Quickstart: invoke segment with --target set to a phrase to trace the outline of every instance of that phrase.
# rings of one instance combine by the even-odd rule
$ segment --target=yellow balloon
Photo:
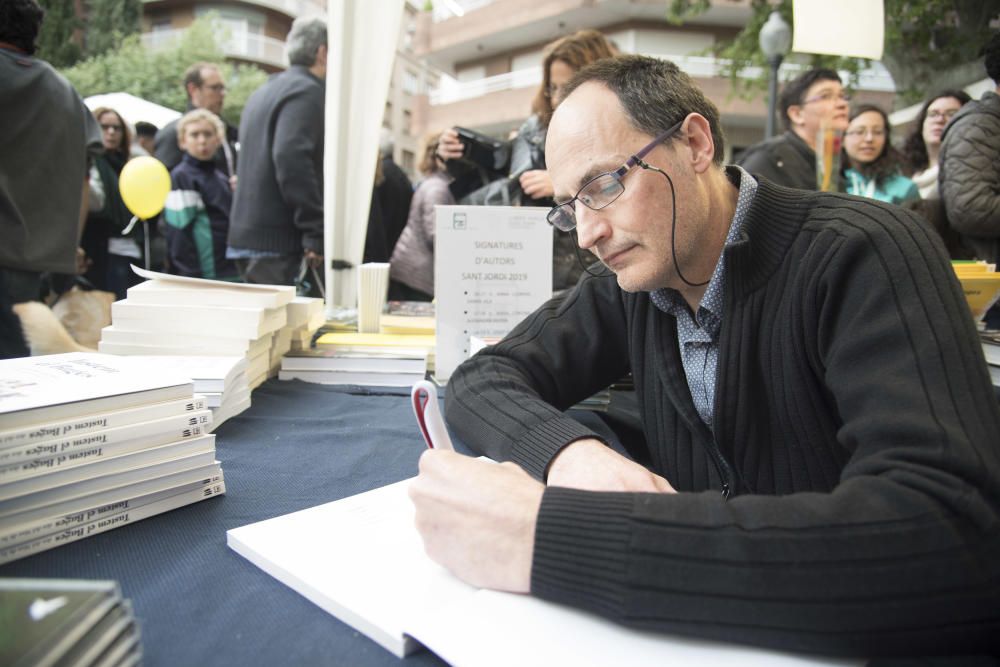
[[[151,219],[160,213],[164,206],[171,187],[170,175],[163,163],[151,156],[141,156],[127,162],[121,172],[119,178],[119,188],[123,201],[132,213],[140,219]]]

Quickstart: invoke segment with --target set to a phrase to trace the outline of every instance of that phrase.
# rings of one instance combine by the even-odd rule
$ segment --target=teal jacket
[[[921,199],[919,189],[911,179],[896,173],[877,182],[875,178],[868,178],[853,168],[848,168],[845,172],[844,179],[845,193],[866,197],[898,205]]]

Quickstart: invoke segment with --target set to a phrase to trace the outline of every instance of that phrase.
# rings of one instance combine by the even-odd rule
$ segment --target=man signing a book
[[[637,628],[799,651],[858,656],[993,653],[1000,634],[1000,417],[972,320],[943,247],[931,228],[907,211],[877,201],[779,187],[722,162],[723,146],[718,110],[675,64],[638,55],[599,61],[575,75],[550,123],[546,151],[557,203],[548,219],[601,259],[606,269],[541,307],[503,340],[458,367],[447,391],[446,417],[454,434],[475,450],[504,463],[497,465],[445,451],[426,451],[410,493],[427,553],[474,586],[526,593],[595,613]],[[646,442],[625,444],[631,458],[616,454],[601,438],[562,411],[632,371]]]

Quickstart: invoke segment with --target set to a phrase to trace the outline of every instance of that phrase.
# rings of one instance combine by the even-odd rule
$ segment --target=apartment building
[[[280,71],[287,66],[284,50],[284,41],[294,19],[300,16],[324,15],[326,11],[326,0],[221,0],[214,2],[203,2],[196,0],[143,0],[142,30],[146,44],[153,47],[159,43],[170,40],[185,29],[196,19],[209,13],[215,13],[219,22],[227,29],[228,37],[222,46],[227,58],[253,64],[269,72]]]
[[[745,147],[763,138],[767,105],[766,95],[749,102],[733,94],[729,80],[720,75],[719,63],[707,52],[717,40],[725,39],[739,32],[751,16],[751,0],[712,0],[709,9],[695,21],[678,27],[666,22],[667,0],[450,0],[434,3],[434,12],[426,12],[418,19],[417,55],[445,75],[414,111],[415,133],[459,124],[502,138],[529,116],[531,101],[542,79],[541,64],[543,47],[552,40],[585,28],[599,29],[625,53],[636,53],[672,59],[693,78],[720,110],[728,141],[727,152]],[[861,77],[858,97],[892,108],[894,86],[886,71],[879,66]],[[784,66],[783,79],[796,75],[795,66]]]

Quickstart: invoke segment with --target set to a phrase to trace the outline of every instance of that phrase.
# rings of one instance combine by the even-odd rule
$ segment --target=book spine
[[[223,480],[143,506],[109,514],[87,523],[33,540],[9,547],[0,549],[0,565],[14,560],[38,553],[122,526],[218,495],[225,494],[225,484]]]
[[[136,464],[89,474],[87,470],[71,479],[48,485],[38,483],[51,481],[42,478],[12,485],[21,488],[0,487],[0,516],[7,517],[36,511],[42,508],[80,500],[101,493],[116,491],[152,479],[197,472],[196,476],[211,474],[210,466],[219,465],[215,459],[214,440],[197,440],[184,442],[185,446],[196,451],[186,451],[169,458],[162,456],[157,460],[147,460]],[[80,469],[72,469],[65,472],[81,473]]]
[[[204,410],[209,407],[204,397],[195,395],[193,398],[152,404],[129,410],[110,411],[98,414],[92,414],[64,420],[55,420],[25,428],[0,433],[0,450],[85,434],[100,430],[120,427]]]
[[[211,412],[207,408],[196,412],[175,414],[174,416],[155,420],[143,421],[113,428],[97,430],[67,438],[48,440],[19,446],[0,449],[0,480],[3,480],[8,467],[30,463],[72,454],[98,446],[108,446],[144,438],[151,444],[190,437],[193,429],[207,427],[211,421]]]
[[[51,508],[52,513],[46,512],[47,516],[28,520],[12,524],[11,519],[17,520],[17,516],[0,522],[0,549],[28,541],[36,540],[46,535],[88,523],[108,514],[136,508],[153,503],[180,493],[191,491],[223,480],[222,471],[217,467],[213,474],[189,480],[179,480],[167,486],[161,485],[157,488],[129,490],[120,490],[115,494],[103,494],[115,496],[97,502],[81,499],[76,501],[74,510],[67,511],[66,504]]]
[[[36,458],[0,468],[0,485],[27,479],[70,468],[162,445],[196,438],[208,434],[211,420],[203,424],[176,426],[155,434],[139,436],[122,442],[106,443],[101,438],[101,434],[93,434],[73,440],[73,448],[61,451],[55,455]]]

